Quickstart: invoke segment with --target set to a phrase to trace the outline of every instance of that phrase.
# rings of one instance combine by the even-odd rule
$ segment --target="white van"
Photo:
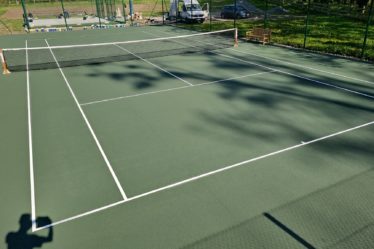
[[[185,22],[196,22],[201,23],[205,21],[208,16],[208,12],[207,10],[203,10],[198,1],[196,0],[185,0],[181,1],[177,0],[171,0],[170,3],[170,8],[169,17],[176,17],[178,13],[178,16],[180,18]],[[180,6],[179,2],[181,2],[183,6]]]

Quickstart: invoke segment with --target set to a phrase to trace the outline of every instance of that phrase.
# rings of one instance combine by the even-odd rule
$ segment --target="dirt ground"
[[[21,6],[18,10],[18,8],[11,8],[7,10],[8,11],[4,13],[1,17],[1,18],[14,20],[17,19],[21,19],[22,17],[22,11]]]
[[[36,16],[56,16],[62,12],[61,7],[57,6],[45,7],[38,7],[37,9],[31,5],[27,10]],[[22,9],[20,5],[19,8],[15,7],[9,8],[5,14],[1,16],[1,18],[13,20],[22,18]],[[70,6],[66,5],[65,8],[69,13],[77,14],[82,13],[85,11],[89,14],[95,12],[95,9],[90,6]],[[142,4],[134,4],[134,8],[135,12],[151,12],[152,10],[157,11],[161,11],[162,6],[156,6],[152,5]],[[129,10],[127,8],[126,12],[127,14]],[[122,8],[119,9],[122,11]]]
[[[1,21],[0,24],[0,35],[23,32],[23,28],[14,21],[19,20],[21,23],[23,13],[21,5],[17,6],[9,7],[5,13],[0,16]],[[60,6],[47,6],[43,7],[37,6],[36,8],[31,3],[28,7],[28,11],[32,13],[34,17],[45,18],[50,18],[54,16],[58,17],[57,16],[62,13]],[[151,11],[157,12],[161,12],[163,7],[159,3],[156,7],[153,3],[151,4],[134,4],[134,9],[136,13],[140,13],[145,18],[149,18]],[[83,15],[84,12],[91,14],[96,12],[95,7],[90,5],[74,6],[70,6],[66,3],[65,8],[70,14],[74,16],[79,15]],[[122,6],[117,5],[117,9],[119,7],[122,13]],[[126,11],[127,15],[129,13],[129,9],[127,7]]]

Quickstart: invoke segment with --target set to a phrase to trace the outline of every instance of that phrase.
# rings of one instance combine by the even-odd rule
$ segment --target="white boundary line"
[[[192,85],[188,86],[184,86],[155,91],[147,92],[138,94],[122,96],[118,97],[100,100],[84,103],[80,104],[81,106],[85,106],[95,104],[106,102],[113,101],[130,98],[153,94],[178,90],[188,88],[201,86],[210,84],[221,83],[227,81],[243,78],[259,75],[264,74],[275,72],[274,70],[270,70],[272,71],[268,71],[257,73],[245,75],[219,80]]]
[[[319,72],[336,76],[348,79],[366,83],[370,84],[374,84],[374,82],[369,81],[352,77],[351,77],[344,75],[331,72],[302,65],[281,60],[270,57],[258,55],[258,54],[245,51],[237,49],[234,49],[235,51],[240,53],[247,54],[262,58],[266,59],[271,60],[285,64],[291,65],[307,69]]]
[[[211,52],[218,55],[236,60],[241,61],[248,64],[254,65],[265,68],[274,70],[275,71],[284,74],[292,76],[297,78],[304,79],[308,81],[323,85],[325,85],[334,88],[344,91],[349,92],[354,94],[359,95],[373,99],[374,99],[374,96],[360,92],[346,88],[342,87],[332,84],[313,79],[295,74],[280,70],[265,66],[260,64],[254,63],[250,61],[241,59],[237,57],[234,57],[229,55],[213,52]],[[235,51],[234,49],[230,49],[230,50],[234,50]]]
[[[228,58],[229,58],[260,67],[265,68],[269,70],[273,70],[277,72],[289,75],[295,77],[303,79],[319,84],[324,85],[338,89],[344,91],[359,95],[373,99],[374,99],[374,96],[342,87],[332,84],[313,79],[284,71],[266,66],[246,60],[235,57],[225,54],[219,53],[214,51],[210,51],[211,53]],[[238,52],[238,50],[233,48],[228,48],[228,49],[233,51]],[[150,32],[143,31],[143,32],[156,36],[158,36]],[[210,43],[204,42],[199,42],[210,45],[215,46],[215,45]],[[194,46],[189,44],[185,44],[183,45],[188,45],[192,47],[196,47]],[[164,33],[168,33],[166,32],[160,31],[160,32]],[[182,42],[174,41],[180,43]]]
[[[222,30],[207,32],[198,33],[183,35],[167,37],[160,37],[152,39],[130,40],[131,41],[112,42],[100,43],[86,44],[66,45],[60,46],[38,47],[31,47],[27,49],[30,50],[37,50],[44,49],[46,50],[50,48],[53,49],[71,48],[72,47],[77,48],[95,46],[117,45],[126,44],[130,44],[142,42],[150,42],[168,40],[173,39],[184,38],[200,36],[210,34],[214,34],[226,32],[231,31],[236,31],[235,27],[230,29]],[[26,49],[24,48],[9,48],[7,49],[3,49],[3,51],[21,51]]]
[[[119,201],[93,210],[82,213],[78,215],[67,218],[42,227],[37,228],[37,230],[42,230],[46,228],[54,226],[71,221],[105,210],[119,205],[128,202],[160,192],[166,190],[171,189],[184,184],[204,178],[213,175],[254,162],[260,160],[273,156],[305,146],[311,144],[334,137],[339,135],[353,131],[367,126],[374,125],[374,121],[373,121],[334,133],[318,138],[292,146],[273,152],[266,154],[247,160],[223,167],[219,169],[215,170],[199,175],[159,188],[131,197],[126,200]]]
[[[28,47],[28,42],[26,39],[25,43],[26,63],[26,69],[27,91],[27,102],[28,124],[28,131],[29,153],[29,165],[30,183],[31,205],[31,213],[32,229],[33,233],[37,228],[36,219],[35,193],[34,172],[33,146],[32,135],[32,127],[31,106],[31,98],[30,85],[29,68]]]
[[[306,66],[290,62],[285,61],[270,57],[259,55],[255,53],[252,53],[250,52],[237,49],[232,49],[240,53],[252,55],[257,57],[264,58],[270,60],[276,61],[281,63],[295,66],[307,69],[324,73],[340,77],[348,79],[366,83],[370,84],[374,84],[374,82],[369,81],[352,77],[340,74],[334,73],[329,71],[318,69],[311,67]],[[152,33],[146,31],[142,31],[142,32],[152,34]],[[165,33],[169,33],[164,31],[163,31]]]
[[[281,153],[292,150],[314,143],[336,136],[374,124],[374,121],[373,121],[357,126],[325,136],[306,142],[302,142],[299,144],[267,154],[244,161],[231,165],[193,177],[184,180],[141,194],[128,198],[124,198],[124,200],[107,205],[78,215],[67,218],[39,228],[35,229],[37,231],[64,223],[70,221],[111,208],[121,204],[163,191],[169,189],[203,178],[225,171],[259,160],[269,157],[274,156]],[[72,91],[69,84],[54,55],[52,50],[50,50],[58,66],[60,71],[72,94],[83,116],[85,117],[83,112]],[[226,57],[231,58],[238,59],[245,62],[256,65],[256,63],[252,63],[248,61],[242,60],[238,58],[228,56]],[[275,71],[282,72],[282,71],[273,69],[268,67],[257,64],[262,67]],[[291,73],[283,72],[284,73],[292,75]],[[302,76],[293,75],[297,77],[301,77]],[[47,40],[45,40],[48,46],[49,47]],[[222,54],[216,53],[220,56]],[[186,86],[182,88],[189,87]]]
[[[123,199],[126,200],[128,199],[116,175],[104,151],[92,128],[75,95],[63,71],[60,66],[60,65],[55,56],[53,52],[51,47],[50,47],[48,42],[45,38],[45,41],[47,45],[50,49],[50,51],[66,84],[78,108],[96,144],[108,168],[121,194]]]
[[[172,73],[149,61],[134,53],[116,44],[113,44],[117,47],[126,52],[131,54],[132,55],[153,66],[168,74],[185,83],[191,86],[193,85],[192,83],[188,82],[189,81],[183,79]]]
[[[241,59],[237,57],[235,57],[228,55],[215,52],[212,52],[218,55],[233,59],[244,62],[245,63],[269,69],[272,69],[280,73],[289,75],[294,77],[303,79],[319,84],[328,86],[334,88],[344,91],[359,95],[373,99],[374,99],[374,96],[360,92],[346,88],[342,87],[329,83],[324,82],[322,81],[316,80],[306,77],[295,74],[281,70],[269,67],[256,63],[246,60]],[[232,48],[228,48],[233,51],[238,51]]]

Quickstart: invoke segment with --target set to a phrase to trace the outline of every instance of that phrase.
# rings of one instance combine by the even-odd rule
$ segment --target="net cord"
[[[237,30],[238,29],[234,28],[232,29],[228,29],[216,31],[199,33],[193,34],[176,36],[147,39],[137,40],[127,41],[117,42],[97,43],[89,44],[67,45],[61,46],[41,47],[31,47],[27,49],[29,50],[58,49],[71,48],[88,47],[95,46],[99,46],[118,45],[131,44],[143,42],[150,42],[167,40],[174,39],[184,38],[188,38],[213,34],[218,34],[233,31],[237,34]],[[3,51],[22,51],[26,49],[24,48],[10,48],[6,49],[3,49]],[[237,43],[237,37],[235,37],[236,41]]]
[[[3,54],[3,50],[1,48],[0,51],[0,55],[2,66],[4,76],[6,74],[10,74],[10,72],[8,68]]]

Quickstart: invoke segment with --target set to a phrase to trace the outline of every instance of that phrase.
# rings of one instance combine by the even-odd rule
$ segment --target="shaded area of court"
[[[0,227],[0,233],[4,235],[17,229],[17,222],[22,213],[30,213],[30,172],[28,131],[27,96],[30,96],[36,216],[50,216],[55,234],[53,241],[42,248],[218,248],[304,248],[307,244],[317,248],[372,247],[373,203],[372,199],[374,141],[373,66],[332,57],[307,54],[279,48],[240,43],[240,47],[198,53],[66,68],[12,73],[9,77],[1,76],[0,90],[2,94],[0,112],[4,120],[0,132],[1,142],[1,184],[4,203],[0,215],[4,221]],[[27,38],[29,47],[46,45],[45,39],[52,45],[141,39],[184,34],[188,32],[170,27],[147,27],[117,31],[95,31],[17,36],[12,45],[23,47]],[[239,162],[240,166],[220,172],[216,171]],[[121,186],[130,201],[123,200],[120,191]],[[63,55],[56,53],[49,59],[58,59]],[[41,236],[47,233],[45,229],[35,233]],[[91,126],[94,136],[88,127],[85,117]],[[27,93],[27,80],[31,89]]]

